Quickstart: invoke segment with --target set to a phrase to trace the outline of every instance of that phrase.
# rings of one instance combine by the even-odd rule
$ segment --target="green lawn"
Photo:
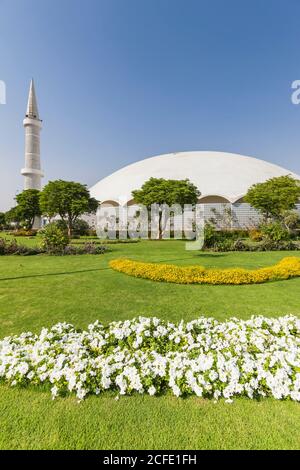
[[[251,286],[208,286],[164,284],[130,277],[112,270],[107,266],[110,259],[122,256],[149,261],[224,267],[240,266],[252,268],[274,264],[285,256],[300,256],[300,253],[281,252],[265,253],[226,253],[216,254],[185,251],[184,241],[144,242],[134,244],[112,245],[110,253],[100,256],[87,255],[59,257],[42,255],[29,257],[0,257],[0,337],[28,330],[37,331],[42,327],[61,321],[73,322],[77,327],[83,327],[96,319],[106,322],[116,319],[130,318],[139,314],[175,320],[192,319],[200,315],[212,315],[221,320],[233,315],[248,319],[253,313],[274,316],[292,313],[300,316],[300,278]],[[197,448],[205,449],[220,448],[300,448],[300,404],[270,400],[258,402],[238,398],[232,405],[194,398],[178,399],[168,396],[159,398],[134,396],[123,398],[116,402],[110,392],[98,398],[92,396],[79,405],[74,398],[59,399],[53,402],[48,391],[37,389],[14,390],[2,385],[0,389],[0,448],[116,448],[182,449]],[[36,240],[27,240],[31,244]]]

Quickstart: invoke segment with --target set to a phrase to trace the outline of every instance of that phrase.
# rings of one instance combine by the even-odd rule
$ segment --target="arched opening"
[[[134,199],[132,199],[127,202],[127,206],[132,206],[137,205]]]
[[[240,197],[240,198],[234,201],[234,204],[241,204],[245,202],[244,199],[244,197]]]
[[[112,207],[117,207],[120,205],[115,201],[111,200],[108,200],[101,202],[101,207],[109,207],[114,206]]]
[[[201,204],[223,204],[230,203],[230,201],[224,197],[223,196],[215,195],[207,195],[209,196],[205,196],[199,199],[198,202]]]

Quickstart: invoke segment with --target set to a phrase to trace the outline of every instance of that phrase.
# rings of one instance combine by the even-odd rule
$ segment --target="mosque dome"
[[[300,180],[300,176],[284,168],[266,161],[251,157],[232,153],[208,151],[189,151],[159,155],[139,161],[124,167],[99,181],[90,190],[91,195],[101,202],[126,203],[132,201],[132,191],[140,188],[150,177],[181,180],[188,178],[201,192],[200,202],[217,202],[234,203],[242,199],[252,184],[263,182],[271,178],[288,175]]]

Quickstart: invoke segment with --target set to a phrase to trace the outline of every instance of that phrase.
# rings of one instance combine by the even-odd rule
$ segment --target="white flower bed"
[[[139,318],[122,322],[112,322],[106,327],[97,321],[88,327],[87,331],[78,331],[71,325],[62,322],[49,329],[43,329],[39,335],[29,333],[8,337],[0,341],[0,379],[11,385],[51,384],[52,397],[74,391],[79,400],[90,394],[99,394],[105,390],[115,390],[118,396],[134,392],[155,395],[169,391],[176,396],[193,394],[214,399],[224,398],[229,402],[236,396],[246,396],[250,398],[272,396],[277,399],[291,399],[300,402],[300,320],[291,315],[279,318],[252,317],[248,322],[234,318],[221,323],[214,319],[202,317],[188,323],[175,324],[154,318]]]

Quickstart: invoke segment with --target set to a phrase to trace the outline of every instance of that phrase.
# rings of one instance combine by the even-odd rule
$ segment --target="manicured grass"
[[[234,315],[241,318],[248,318],[253,314],[277,316],[289,313],[300,315],[300,278],[258,285],[235,286],[176,285],[133,278],[109,269],[108,261],[122,256],[138,260],[173,263],[182,265],[201,264],[211,267],[240,267],[254,268],[274,264],[285,256],[300,256],[298,252],[248,253],[228,253],[216,254],[185,251],[185,243],[181,241],[152,241],[133,244],[113,245],[110,253],[101,256],[89,255],[54,257],[44,255],[0,257],[0,337],[28,330],[37,331],[42,327],[61,321],[73,322],[77,327],[85,327],[88,323],[98,319],[105,323],[112,320],[131,318],[137,315],[155,315],[169,320],[192,319],[200,315],[212,315],[221,320]],[[193,398],[184,400],[166,396],[161,398],[136,396],[123,398],[116,402],[111,394],[89,398],[79,405],[74,398],[59,399],[53,402],[48,391],[37,389],[15,390],[2,385],[0,389],[0,448],[146,448],[153,449],[226,448],[300,448],[300,404],[288,402],[278,402],[270,399],[259,402],[238,398],[232,405]]]
[[[271,399],[260,402],[255,402],[245,399],[239,399],[230,405],[220,402],[215,404],[210,401],[193,398],[184,400],[173,397],[156,398],[147,396],[124,397],[118,401],[108,394],[101,397],[91,397],[79,404],[72,398],[50,401],[48,392],[28,390],[12,390],[6,387],[0,387],[0,411],[1,421],[0,448],[11,449],[19,448],[24,449],[198,449],[273,449],[299,448],[299,431],[300,413],[299,404],[288,402],[277,402]]]

